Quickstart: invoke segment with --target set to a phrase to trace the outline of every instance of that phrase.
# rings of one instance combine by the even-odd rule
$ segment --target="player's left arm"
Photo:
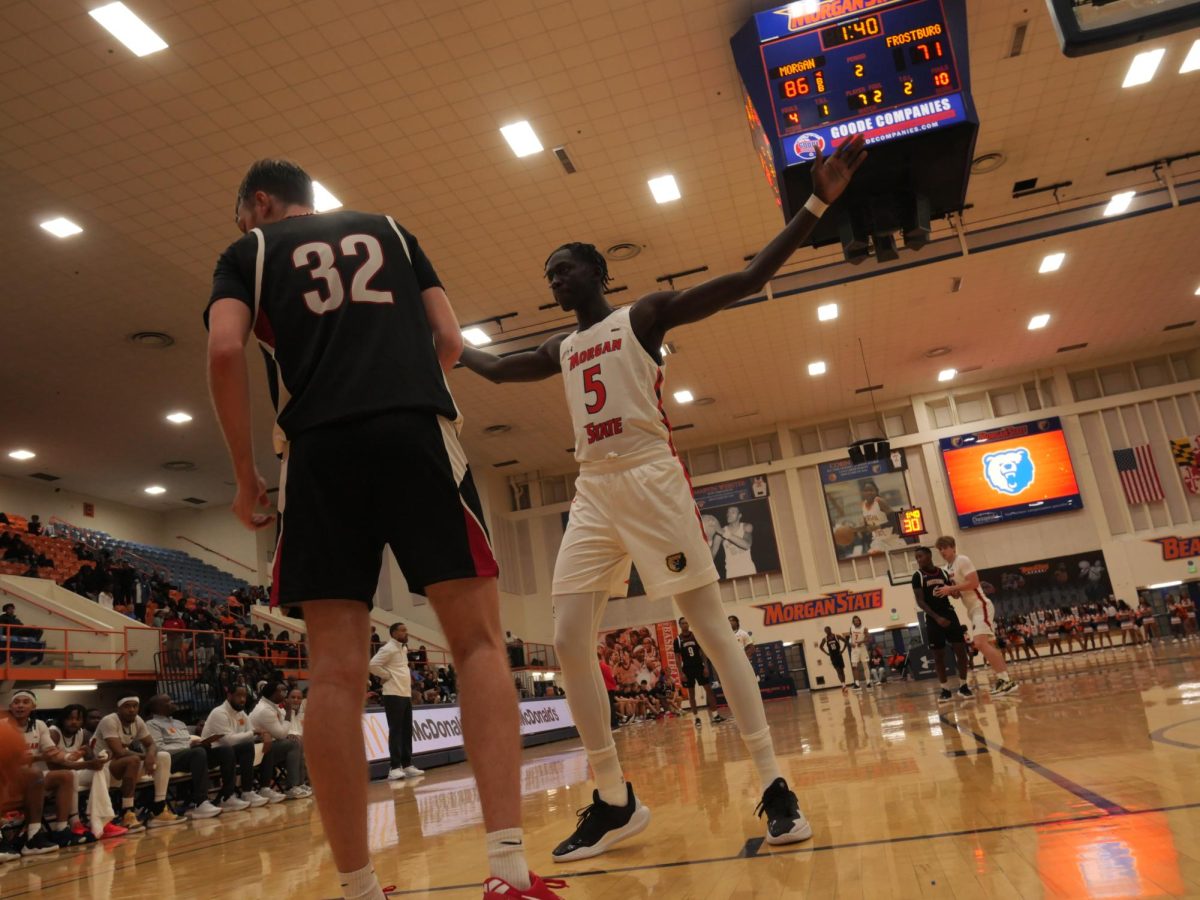
[[[231,510],[247,529],[256,530],[267,526],[274,518],[268,514],[255,512],[256,507],[270,507],[265,481],[258,472],[254,461],[248,367],[245,354],[245,345],[251,330],[251,310],[242,300],[230,297],[216,300],[209,309],[208,376],[210,393],[234,468],[237,490]]]
[[[464,348],[464,341],[455,312],[445,291],[440,285],[422,290],[421,297],[429,324],[433,333],[435,348],[440,366],[444,372],[449,373],[458,362]]]
[[[677,292],[657,292],[646,296],[635,303],[631,311],[631,324],[643,343],[656,348],[668,329],[702,320],[745,297],[762,290],[794,252],[809,239],[820,218],[805,207],[799,211],[779,234],[767,244],[741,272],[720,276],[689,289]],[[859,135],[842,144],[828,159],[818,152],[811,169],[815,198],[828,206],[839,198],[866,157],[864,139]]]

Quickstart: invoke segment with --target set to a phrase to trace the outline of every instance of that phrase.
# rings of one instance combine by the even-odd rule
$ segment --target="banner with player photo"
[[[980,580],[985,592],[993,601],[999,616],[1030,615],[1039,612],[1077,606],[1087,603],[1099,603],[1112,594],[1113,590],[1103,552],[1098,549],[1082,553],[1009,565],[979,569]],[[941,562],[935,554],[935,563]]]
[[[652,690],[661,682],[679,684],[681,680],[678,662],[673,651],[674,640],[678,635],[678,626],[673,620],[644,625],[600,631],[596,640],[605,661],[612,668],[619,690],[640,685],[645,680],[647,690]]]
[[[779,555],[771,510],[766,476],[758,476],[693,488],[693,495],[701,514],[701,520],[721,580],[781,571]],[[635,565],[631,567],[625,597],[645,596],[645,590]],[[565,532],[569,517],[569,512],[562,512],[562,524]]]
[[[889,459],[858,464],[844,460],[820,464],[818,468],[824,494],[835,551],[839,561],[883,554],[891,550],[902,549],[918,542],[919,538],[902,536],[899,521],[899,512],[911,506],[904,472],[907,468],[905,450],[892,450]]]
[[[772,517],[766,476],[759,475],[695,488],[693,493],[721,580],[780,571],[780,561]]]

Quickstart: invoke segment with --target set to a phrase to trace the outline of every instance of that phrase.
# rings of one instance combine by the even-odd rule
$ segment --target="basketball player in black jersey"
[[[670,596],[696,629],[735,718],[763,789],[757,814],[767,818],[766,842],[777,845],[807,840],[813,832],[779,766],[753,668],[724,620],[717,572],[712,563],[711,548],[662,410],[662,342],[670,329],[700,321],[765,288],[784,263],[809,239],[826,207],[840,197],[866,156],[862,135],[844,142],[829,158],[818,154],[812,165],[813,195],[742,271],[717,277],[682,291],[655,291],[615,310],[606,299],[607,263],[593,245],[574,242],[557,248],[546,260],[543,271],[558,307],[576,317],[577,330],[549,338],[537,349],[500,357],[474,348],[463,349],[462,364],[493,382],[532,381],[563,375],[580,470],[568,524],[557,556],[553,588],[556,651],[568,687],[567,698],[596,781],[592,804],[581,813],[576,830],[551,853],[557,863],[593,857],[647,828],[651,814],[626,781],[609,724],[605,692],[591,652],[611,592],[629,577],[631,557],[650,596]]]
[[[712,691],[710,679],[705,675],[706,661],[698,640],[690,630],[689,623],[685,617],[680,617],[678,621],[680,631],[674,642],[674,651],[680,662],[684,677],[684,685],[688,694],[689,708],[694,718],[694,724],[698,729],[702,724],[695,698],[696,685],[704,686],[712,708],[712,723],[716,724],[725,721],[716,710],[715,704],[711,703]]]
[[[276,452],[282,457],[278,507],[282,518],[273,570],[273,604],[300,605],[307,625],[310,660],[309,721],[320,724],[305,734],[306,755],[322,821],[347,899],[384,900],[368,851],[366,790],[368,777],[360,718],[368,661],[369,615],[385,545],[390,546],[411,590],[428,596],[446,633],[458,672],[467,750],[473,760],[488,836],[489,879],[484,884],[485,898],[557,898],[526,866],[520,824],[519,717],[498,616],[497,568],[466,458],[457,438],[459,413],[444,381],[462,351],[461,331],[443,286],[415,238],[388,216],[345,211],[314,215],[312,180],[299,166],[279,159],[254,163],[237,192],[236,221],[243,234],[218,259],[207,311],[209,384],[236,475],[235,515],[249,529],[269,526],[267,486],[255,467],[245,343],[253,332],[267,356],[276,411]],[[412,529],[407,510],[420,509],[427,525]]]
[[[951,580],[945,571],[933,564],[932,551],[921,546],[915,553],[918,569],[913,575],[912,586],[917,604],[925,612],[928,638],[940,687],[938,702],[949,702],[953,697],[948,681],[945,659],[945,648],[948,641],[952,645],[955,656],[957,678],[961,681],[956,693],[960,699],[973,699],[973,693],[965,680],[968,663],[963,628],[948,597],[939,597],[934,593],[937,588],[950,584]]]

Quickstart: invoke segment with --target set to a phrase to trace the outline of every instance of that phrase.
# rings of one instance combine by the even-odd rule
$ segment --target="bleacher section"
[[[35,551],[52,560],[54,566],[39,568],[39,577],[49,579],[59,584],[75,575],[81,567],[95,565],[90,561],[81,561],[76,558],[71,541],[44,535],[27,534],[27,521],[23,517],[8,513],[9,525],[0,525],[0,532],[8,533],[17,536]],[[29,566],[26,562],[0,560],[0,574],[15,575],[25,574]]]
[[[181,550],[164,548],[132,541],[119,540],[106,533],[83,528],[56,520],[53,524],[58,532],[73,540],[77,540],[95,549],[110,551],[114,557],[128,559],[130,563],[147,574],[163,572],[168,582],[179,585],[186,594],[205,600],[222,601],[236,590],[250,587],[247,582],[198,559]]]

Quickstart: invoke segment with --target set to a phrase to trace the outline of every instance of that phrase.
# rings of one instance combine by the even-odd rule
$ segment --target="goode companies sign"
[[[457,748],[463,746],[461,711],[458,706],[418,706],[413,709],[413,753],[418,754]],[[531,734],[573,727],[574,723],[564,697],[520,702],[521,734]],[[385,713],[381,711],[371,711],[363,713],[363,726],[368,761],[388,759],[388,730]]]
[[[883,608],[883,590],[880,588],[862,592],[838,592],[818,598],[787,603],[777,602],[755,606],[763,611],[764,627],[779,625],[875,609]]]

